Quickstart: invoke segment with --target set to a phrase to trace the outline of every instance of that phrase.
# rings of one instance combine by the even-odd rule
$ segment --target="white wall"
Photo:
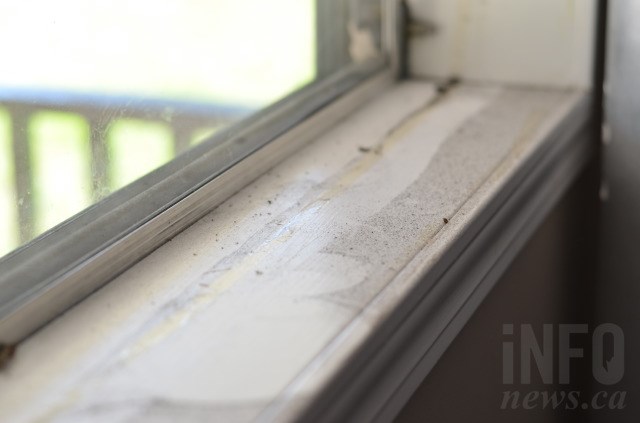
[[[433,34],[414,38],[411,42],[410,69],[415,76],[440,77],[458,76],[466,79],[542,85],[589,87],[591,83],[596,4],[596,0],[409,0],[409,7],[414,18],[434,24],[437,31]]]

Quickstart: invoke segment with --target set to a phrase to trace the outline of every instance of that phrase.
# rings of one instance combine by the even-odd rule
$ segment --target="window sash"
[[[2,258],[0,264],[0,343],[11,343],[19,341],[112,279],[207,213],[267,169],[259,163],[248,166],[240,166],[256,158],[256,152],[269,150],[269,161],[274,163],[288,154],[317,132],[319,128],[326,129],[360,104],[368,95],[390,81],[396,59],[396,2],[383,0],[379,4],[383,9],[383,56],[363,63],[354,64],[331,76],[308,86],[260,112],[221,131],[205,142],[192,148],[170,162],[109,196]],[[303,123],[314,119],[313,130],[276,147],[274,142]],[[335,102],[350,96],[338,113],[325,113],[324,117],[317,119],[319,112],[336,107]]]

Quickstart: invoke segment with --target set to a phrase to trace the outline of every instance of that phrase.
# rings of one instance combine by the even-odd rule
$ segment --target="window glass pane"
[[[31,116],[27,130],[29,148],[31,152],[31,166],[30,170],[33,186],[32,200],[34,211],[33,231],[36,233],[44,231],[91,204],[91,180],[89,138],[89,127],[79,115],[56,112],[38,112]]]
[[[0,108],[0,182],[0,218],[0,256],[4,252],[9,251],[18,245],[18,233],[16,207],[16,199],[14,198],[13,183],[13,178],[14,172],[11,147],[10,142],[11,131],[9,115],[5,109]]]
[[[226,126],[248,116],[298,90],[332,74],[351,63],[366,60],[379,54],[379,15],[375,0],[112,0],[108,2],[79,0],[22,0],[3,4],[0,20],[0,49],[2,56],[0,80],[0,257],[120,188],[164,164],[191,147],[202,142]]]

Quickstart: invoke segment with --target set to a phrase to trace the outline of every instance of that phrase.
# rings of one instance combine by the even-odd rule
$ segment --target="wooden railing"
[[[186,150],[190,145],[195,132],[205,128],[218,127],[247,115],[252,109],[240,107],[207,103],[201,103],[109,95],[84,94],[47,90],[31,90],[8,88],[0,88],[0,108],[6,110],[10,118],[14,171],[14,183],[20,243],[31,240],[35,235],[33,194],[34,190],[33,163],[28,130],[31,117],[36,113],[44,111],[55,111],[81,116],[86,122],[90,130],[89,144],[91,153],[90,160],[92,197],[95,202],[103,197],[108,191],[109,156],[107,142],[110,126],[118,120],[129,119],[164,123],[172,128],[174,149],[176,155]]]

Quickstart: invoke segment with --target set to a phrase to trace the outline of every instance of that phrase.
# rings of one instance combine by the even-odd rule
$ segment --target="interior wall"
[[[596,0],[407,0],[412,19],[427,25],[432,30],[413,35],[410,42],[409,68],[413,76],[443,78],[458,77],[462,79],[561,87],[590,87],[593,79],[593,42],[596,25]]]
[[[596,242],[597,208],[598,164],[594,161],[561,202],[550,214],[448,349],[397,418],[396,423],[429,422],[445,423],[450,422],[584,422],[589,414],[581,410],[521,409],[501,409],[504,390],[517,390],[525,394],[531,391],[580,390],[586,396],[590,395],[591,378],[589,352],[584,360],[575,360],[572,364],[571,385],[545,384],[533,368],[531,385],[503,385],[502,380],[502,347],[505,337],[502,332],[503,324],[532,324],[538,340],[542,340],[542,325],[572,323],[591,323],[596,265]],[[577,345],[586,340],[577,338]]]

